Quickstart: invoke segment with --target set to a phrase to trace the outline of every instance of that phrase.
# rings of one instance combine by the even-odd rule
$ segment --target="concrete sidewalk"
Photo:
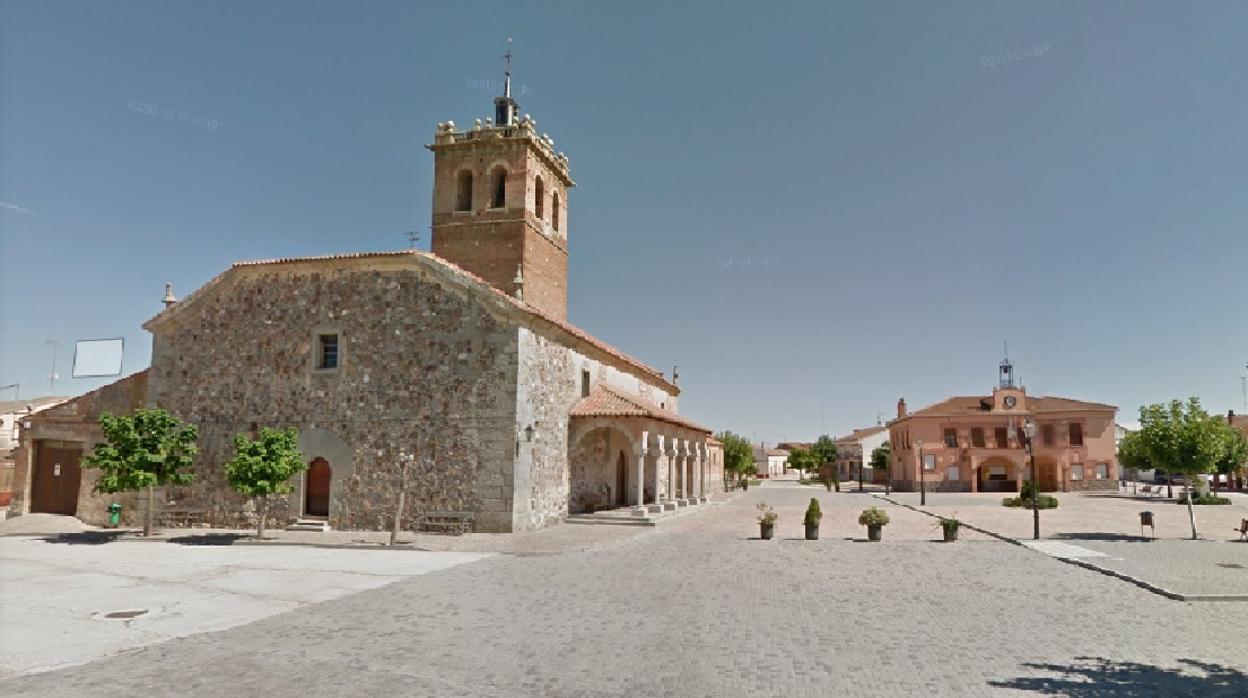
[[[144,544],[53,544],[40,538],[0,538],[0,679],[75,665],[174,638],[229,628],[312,604],[485,558],[487,554],[427,552],[394,553],[374,550],[335,550],[284,546],[214,547]]]

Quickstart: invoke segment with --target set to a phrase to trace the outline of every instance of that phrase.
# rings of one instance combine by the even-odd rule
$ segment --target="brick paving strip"
[[[1186,594],[1167,589],[1125,572],[1091,562],[1087,558],[1109,557],[1104,553],[1053,541],[1027,541],[1015,539],[963,521],[960,525],[998,539],[1048,556],[1068,564],[1090,570],[1131,583],[1157,595],[1174,600],[1191,602],[1200,601],[1248,601],[1248,594]],[[941,518],[940,515],[900,501],[892,497],[876,493],[871,493],[873,497],[937,519]]]

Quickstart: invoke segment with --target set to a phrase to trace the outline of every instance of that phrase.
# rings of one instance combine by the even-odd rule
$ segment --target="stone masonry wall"
[[[636,394],[656,404],[675,402],[663,388],[590,358],[579,352],[522,326],[519,333],[518,348],[519,353],[516,413],[519,430],[534,424],[537,437],[530,444],[520,438],[515,479],[514,530],[524,530],[543,527],[560,521],[569,513],[570,476],[569,450],[578,446],[569,442],[569,412],[581,398],[581,370],[589,370],[591,378],[591,387],[603,381],[624,391]]]
[[[215,525],[251,525],[250,504],[226,485],[222,465],[233,456],[232,434],[261,426],[294,427],[318,437],[309,443],[340,443],[350,459],[327,457],[333,470],[329,524],[340,529],[385,529],[391,522],[402,450],[418,455],[409,482],[409,510],[466,510],[476,512],[477,531],[510,531],[517,351],[515,326],[461,289],[404,260],[367,262],[291,263],[238,268],[161,321],[153,323],[151,401],[201,428],[198,482],[185,494],[186,505],[206,507]],[[318,334],[337,333],[340,350],[340,368],[320,371],[314,365]],[[271,525],[280,525],[302,514],[302,476],[296,476],[295,493],[274,501]],[[308,461],[322,453],[305,452]]]

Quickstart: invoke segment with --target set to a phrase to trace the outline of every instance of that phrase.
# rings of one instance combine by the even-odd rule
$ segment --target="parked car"
[[[1186,475],[1181,473],[1167,473],[1163,471],[1156,471],[1153,480],[1154,484],[1188,485],[1189,481]]]

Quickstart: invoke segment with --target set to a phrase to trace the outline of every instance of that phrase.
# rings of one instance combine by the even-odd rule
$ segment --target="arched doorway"
[[[569,439],[575,439],[569,450],[569,482],[568,505],[570,514],[592,513],[600,509],[628,505],[635,501],[637,472],[631,458],[626,454],[632,453],[632,443],[628,434],[617,428],[605,426],[588,429],[583,432],[573,431]]]
[[[621,450],[618,455],[616,466],[616,487],[614,492],[615,496],[615,505],[622,507],[628,505],[627,497],[628,491],[628,463],[624,451]]]
[[[305,497],[304,516],[329,517],[329,506],[332,470],[328,462],[323,458],[318,457],[311,462],[305,476]]]
[[[1013,492],[1017,490],[1016,467],[1010,460],[998,457],[988,459],[979,466],[979,492]]]

